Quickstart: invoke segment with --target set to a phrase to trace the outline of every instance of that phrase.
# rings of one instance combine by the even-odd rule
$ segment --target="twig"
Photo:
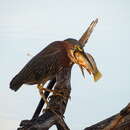
[[[125,108],[120,111],[121,112],[111,117],[96,124],[92,126],[86,128],[83,130],[129,130],[130,128],[130,102]]]
[[[92,22],[87,29],[84,34],[83,34],[79,40],[80,44],[84,47],[90,37],[91,33],[93,32],[94,28],[98,22],[98,19],[97,19],[93,21]]]

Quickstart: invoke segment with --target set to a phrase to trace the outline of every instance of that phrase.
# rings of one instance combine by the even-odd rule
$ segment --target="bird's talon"
[[[37,85],[37,88],[42,91],[43,87],[42,85]]]

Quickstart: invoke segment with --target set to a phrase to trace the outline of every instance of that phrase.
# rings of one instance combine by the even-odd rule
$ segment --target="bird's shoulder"
[[[30,69],[35,69],[41,65],[42,66],[46,65],[47,63],[47,65],[52,64],[52,62],[54,63],[60,55],[63,55],[64,49],[65,49],[63,45],[61,44],[64,44],[60,41],[56,41],[50,44],[40,52],[31,59],[25,66],[22,70],[26,70],[27,69],[32,70]]]
[[[40,52],[35,56],[33,57],[35,58],[39,58],[40,57],[44,58],[56,55],[58,55],[56,54],[61,52],[64,53],[62,52],[66,49],[65,48],[62,41],[56,41],[50,44],[46,47]]]

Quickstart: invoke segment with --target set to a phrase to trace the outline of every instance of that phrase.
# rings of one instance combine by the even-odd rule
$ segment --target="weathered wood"
[[[91,33],[93,32],[94,28],[98,22],[98,19],[94,20],[92,22],[84,33],[79,40],[80,44],[84,47],[86,43],[87,43],[89,38],[90,38]]]
[[[89,127],[88,127],[83,130],[130,130],[130,104],[128,104],[124,109],[120,111],[121,112],[113,116],[98,123]]]

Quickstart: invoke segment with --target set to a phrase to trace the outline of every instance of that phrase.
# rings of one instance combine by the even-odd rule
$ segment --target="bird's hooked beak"
[[[85,68],[91,76],[92,73],[94,80],[94,81],[98,81],[102,76],[102,75],[99,71],[96,65],[96,63],[94,59],[89,53],[85,53],[82,48],[78,47],[76,50],[71,52],[71,59],[74,63],[78,64],[84,77],[85,77],[84,74],[83,68],[84,69]]]

